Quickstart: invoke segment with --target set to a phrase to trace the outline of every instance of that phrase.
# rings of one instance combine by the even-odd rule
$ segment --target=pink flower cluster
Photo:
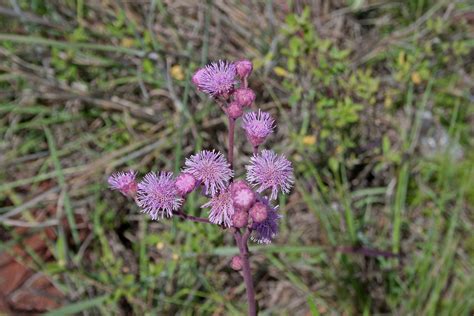
[[[198,90],[210,96],[220,103],[225,114],[234,122],[242,116],[242,127],[249,142],[252,146],[254,153],[246,167],[246,180],[233,180],[234,173],[229,162],[220,152],[204,150],[188,157],[180,174],[175,177],[172,173],[163,171],[158,173],[151,172],[145,175],[141,181],[136,182],[136,171],[119,172],[109,177],[110,187],[135,200],[138,206],[154,220],[183,214],[181,208],[190,193],[199,189],[209,200],[201,206],[209,210],[208,221],[223,227],[245,228],[252,232],[251,239],[259,243],[269,243],[278,234],[278,223],[281,217],[277,211],[278,207],[271,204],[271,200],[276,200],[279,193],[288,194],[294,182],[292,163],[286,158],[270,150],[258,150],[275,130],[275,122],[270,114],[259,109],[244,113],[254,105],[256,97],[254,91],[248,87],[248,79],[254,67],[250,61],[243,60],[237,62],[217,61],[197,70],[191,80]]]

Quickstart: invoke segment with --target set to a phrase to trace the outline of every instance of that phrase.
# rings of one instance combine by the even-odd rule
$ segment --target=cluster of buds
[[[270,114],[259,109],[255,111],[250,110],[255,101],[255,92],[248,87],[248,79],[253,69],[252,63],[247,60],[232,62],[221,61],[210,64],[197,70],[191,79],[198,90],[209,95],[219,103],[228,117],[234,121],[242,116],[242,126],[248,140],[253,147],[254,153],[246,167],[246,180],[241,179],[232,181],[234,174],[231,165],[220,152],[204,150],[187,158],[180,174],[175,178],[171,172],[151,172],[145,175],[141,181],[137,183],[135,171],[119,172],[109,177],[109,186],[134,199],[143,212],[148,214],[155,220],[176,215],[183,204],[188,194],[200,188],[209,201],[201,206],[210,209],[208,218],[210,222],[225,227],[243,228],[247,227],[252,230],[251,238],[258,243],[269,243],[278,233],[278,222],[281,217],[278,213],[277,207],[272,205],[272,200],[276,199],[279,192],[288,193],[293,184],[293,171],[291,163],[282,155],[278,155],[270,150],[257,151],[275,128],[275,123]]]

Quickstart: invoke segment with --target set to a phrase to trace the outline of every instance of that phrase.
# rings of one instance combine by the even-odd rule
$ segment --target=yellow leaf
[[[171,69],[170,73],[172,78],[176,80],[180,81],[184,80],[184,74],[181,66],[179,65],[175,65],[171,67]]]
[[[413,74],[412,72],[411,78],[412,82],[416,85],[420,84],[422,80],[420,74],[418,72],[414,72]]]
[[[405,53],[402,51],[401,50],[398,56],[398,62],[402,67],[405,63]]]
[[[386,96],[384,101],[384,105],[386,108],[390,108],[392,106],[393,102],[393,100],[391,96]]]
[[[126,37],[124,38],[122,38],[121,42],[121,46],[124,47],[129,48],[133,46],[134,44],[134,39]]]
[[[273,70],[277,76],[283,77],[287,77],[289,74],[284,68],[277,66],[273,68]]]
[[[308,135],[303,137],[303,144],[306,145],[314,145],[316,142],[316,136],[312,135]]]

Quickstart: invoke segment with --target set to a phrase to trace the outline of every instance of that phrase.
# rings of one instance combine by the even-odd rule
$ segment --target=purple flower
[[[222,154],[218,152],[204,150],[186,159],[185,164],[186,168],[182,171],[193,175],[200,183],[204,184],[205,194],[214,196],[221,190],[225,189],[233,174],[229,164]]]
[[[279,189],[284,193],[289,192],[294,182],[292,164],[282,155],[279,156],[270,150],[263,150],[261,153],[253,156],[250,161],[250,165],[246,165],[247,173],[247,181],[253,185],[258,187],[257,192],[260,193],[269,188],[271,189],[270,199],[276,199]]]
[[[209,216],[209,220],[213,223],[221,225],[228,227],[232,225],[232,218],[234,214],[234,210],[232,196],[231,192],[228,190],[224,190],[220,192],[220,194],[215,196],[208,202],[201,207],[203,208],[210,207],[211,209]]]
[[[217,62],[214,62],[198,70],[193,76],[192,81],[200,91],[204,92],[214,97],[223,96],[228,96],[232,91],[236,82],[236,77],[237,73],[235,65],[229,62],[221,60]]]
[[[263,222],[259,223],[254,223],[252,226],[253,231],[251,237],[252,240],[258,243],[263,243],[267,244],[272,242],[270,241],[278,234],[279,230],[278,225],[279,227],[279,221],[282,216],[278,214],[277,210],[278,206],[275,207],[271,206],[267,200],[262,199],[261,203],[267,206],[267,218]]]
[[[136,176],[136,171],[130,170],[132,171],[121,172],[117,172],[108,177],[108,183],[111,189],[120,191],[123,195],[131,197],[135,195],[137,189]]]
[[[183,199],[179,197],[175,185],[175,181],[171,172],[161,172],[158,174],[150,171],[138,185],[137,198],[137,203],[145,213],[149,214],[153,220],[157,220],[160,217],[172,217],[173,211],[178,209],[181,206]]]
[[[248,140],[256,147],[263,143],[267,136],[271,134],[274,128],[274,121],[268,112],[257,111],[259,112],[250,112],[244,115],[243,120],[243,124],[242,126],[245,130]]]

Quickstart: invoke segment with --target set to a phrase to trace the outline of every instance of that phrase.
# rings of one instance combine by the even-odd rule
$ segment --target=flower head
[[[179,194],[182,196],[184,196],[194,190],[196,186],[196,182],[197,182],[194,176],[188,173],[183,172],[176,178],[175,185]]]
[[[235,120],[242,116],[243,112],[243,106],[239,103],[235,101],[233,102],[231,102],[227,108],[227,113],[229,116],[231,118]]]
[[[260,201],[267,207],[267,218],[262,222],[258,223],[254,223],[252,226],[253,231],[251,237],[252,240],[258,243],[263,243],[267,244],[272,242],[270,241],[278,234],[279,228],[278,229],[280,217],[282,217],[277,211],[278,206],[275,207],[271,206],[267,200]]]
[[[204,150],[186,159],[184,172],[188,173],[194,176],[198,181],[204,185],[205,193],[214,197],[218,192],[226,187],[233,174],[229,164],[222,154],[218,152]]]
[[[265,204],[261,202],[256,202],[249,211],[249,213],[252,219],[255,223],[260,223],[266,220],[268,216],[268,206]]]
[[[132,170],[130,171],[122,172],[118,172],[111,175],[108,179],[108,183],[110,188],[114,190],[117,190],[126,196],[133,197],[135,194],[137,189],[136,176],[137,172]]]
[[[294,182],[292,164],[282,155],[278,155],[270,150],[263,150],[261,153],[253,156],[250,161],[250,165],[246,165],[247,173],[247,181],[253,185],[258,187],[256,192],[260,193],[269,188],[271,189],[270,199],[276,199],[279,189],[284,193],[288,193]]]
[[[249,208],[255,203],[256,197],[255,193],[249,188],[247,187],[248,188],[243,188],[231,190],[233,202],[234,207],[239,210],[244,211],[248,211]]]
[[[258,112],[250,112],[244,115],[242,128],[243,127],[246,133],[248,140],[256,147],[263,143],[267,136],[271,134],[274,128],[274,121],[268,112],[263,112],[259,110]]]
[[[232,196],[230,190],[224,190],[220,192],[220,194],[215,196],[208,202],[201,207],[203,208],[210,207],[211,209],[209,216],[209,220],[213,223],[223,225],[227,227],[232,226],[232,219],[235,211],[234,210]]]
[[[233,95],[236,102],[245,107],[250,107],[255,100],[256,96],[252,89],[247,88],[240,88],[235,91]]]
[[[235,64],[225,61],[220,60],[220,61],[212,63],[198,70],[193,76],[192,81],[200,91],[204,92],[212,96],[212,97],[225,96],[230,94],[234,88],[237,73]]]
[[[233,257],[230,264],[231,268],[236,271],[240,271],[241,270],[243,265],[242,260],[242,258],[238,255],[237,255]]]
[[[238,228],[242,228],[247,226],[248,222],[248,216],[249,218],[248,212],[239,210],[235,210],[234,214],[232,217],[232,226]]]
[[[183,199],[178,196],[178,192],[175,186],[175,181],[171,172],[161,172],[158,174],[150,171],[138,185],[137,198],[137,203],[145,213],[149,214],[153,220],[157,220],[159,216],[160,218],[173,216],[173,211],[178,209],[181,205]]]
[[[245,78],[247,78],[251,73],[253,69],[253,65],[251,61],[247,60],[240,60],[235,63],[236,67],[237,73],[242,79]]]

